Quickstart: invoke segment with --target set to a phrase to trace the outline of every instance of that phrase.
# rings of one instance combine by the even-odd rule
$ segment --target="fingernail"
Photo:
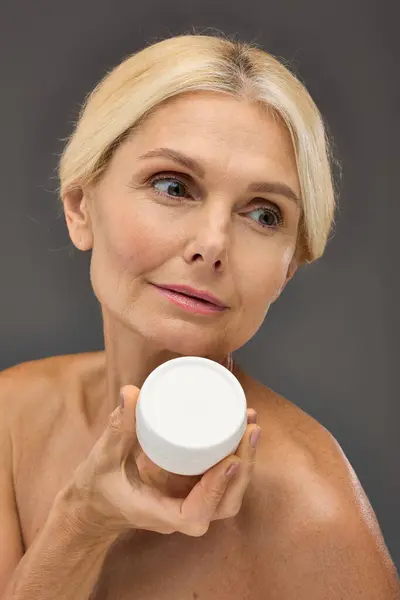
[[[237,463],[230,465],[226,472],[226,476],[229,477],[233,476],[238,470],[239,468],[239,464]]]
[[[120,392],[120,405],[123,410],[124,407],[124,397],[122,392]]]
[[[257,445],[260,437],[261,431],[260,427],[259,429],[258,427],[257,429],[253,431],[250,437],[250,443],[253,448],[256,448]]]

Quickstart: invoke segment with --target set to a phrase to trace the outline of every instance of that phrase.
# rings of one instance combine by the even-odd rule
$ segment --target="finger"
[[[232,460],[232,457],[228,457],[206,472],[199,482],[195,485],[186,499],[182,502],[180,519],[181,521],[180,530],[189,535],[203,535],[207,530],[214,514],[226,490],[230,480],[235,474],[228,471],[234,465],[239,465],[238,459]]]
[[[136,407],[140,390],[136,387],[132,385],[121,387],[121,398],[123,405],[118,406],[110,415],[108,420],[108,424],[104,432],[99,441],[103,454],[113,460],[117,459],[121,462],[132,452],[138,443],[136,432]]]
[[[247,411],[247,423],[250,424],[255,424],[257,421],[257,412],[254,410],[256,409],[248,408]]]
[[[251,442],[253,433],[257,431],[261,432],[261,428],[257,425],[251,424],[247,428],[238,448],[236,454],[241,460],[239,471],[230,482],[218,506],[215,514],[213,520],[221,519],[234,516],[238,513],[241,507],[244,495],[249,484],[255,466],[257,446],[253,447]]]

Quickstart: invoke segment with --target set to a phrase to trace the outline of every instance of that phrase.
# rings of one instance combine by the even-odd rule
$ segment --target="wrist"
[[[116,527],[112,527],[110,521],[105,518],[101,520],[94,510],[90,503],[83,499],[76,488],[73,483],[65,486],[57,495],[54,502],[52,518],[57,522],[62,521],[62,526],[65,531],[66,535],[78,536],[81,540],[93,545],[110,545],[119,535],[122,531]]]

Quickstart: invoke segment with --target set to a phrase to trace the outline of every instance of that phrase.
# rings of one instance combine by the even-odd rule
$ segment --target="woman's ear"
[[[63,197],[63,205],[66,222],[71,240],[77,249],[84,251],[90,250],[93,245],[93,237],[92,224],[90,215],[89,194],[79,187],[65,193]]]

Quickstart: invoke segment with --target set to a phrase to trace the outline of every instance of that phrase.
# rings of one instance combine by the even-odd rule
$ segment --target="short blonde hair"
[[[62,200],[65,193],[81,185],[96,183],[104,172],[114,151],[139,124],[163,102],[181,93],[204,90],[220,92],[242,99],[256,102],[281,117],[291,136],[295,154],[300,184],[302,206],[296,252],[299,263],[311,263],[323,254],[333,222],[336,200],[336,193],[332,167],[334,162],[331,139],[321,114],[305,87],[281,60],[250,43],[239,41],[218,35],[197,35],[185,34],[161,40],[128,57],[104,76],[84,101],[74,127],[60,158],[58,173],[60,183],[59,193]]]

